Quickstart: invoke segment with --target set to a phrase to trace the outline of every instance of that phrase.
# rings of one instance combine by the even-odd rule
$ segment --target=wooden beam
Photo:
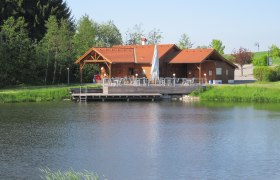
[[[112,64],[109,64],[109,78],[112,78],[111,72],[111,68]]]
[[[85,63],[106,63],[108,61],[104,60],[84,60]]]
[[[92,56],[90,57],[94,60],[100,60],[98,59],[102,56],[98,55],[97,57],[96,53],[94,57]],[[101,58],[101,60],[102,60],[102,59]]]
[[[201,80],[201,64],[200,62],[199,75],[199,79],[200,85],[202,83]]]
[[[111,63],[105,62],[105,63],[108,68],[109,72],[108,71],[109,75],[109,78],[111,78]]]

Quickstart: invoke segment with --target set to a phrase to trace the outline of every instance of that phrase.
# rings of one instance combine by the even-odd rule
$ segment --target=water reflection
[[[189,104],[178,102],[161,102],[157,103],[137,102],[125,102],[119,103],[115,102],[79,104],[80,103],[72,103],[0,104],[0,167],[0,179],[38,179],[40,174],[37,168],[48,167],[52,169],[70,169],[81,170],[85,169],[103,174],[110,179],[248,179],[259,179],[267,178],[272,179],[279,176],[278,167],[280,156],[278,152],[280,145],[280,120],[279,105],[246,104],[196,103]]]

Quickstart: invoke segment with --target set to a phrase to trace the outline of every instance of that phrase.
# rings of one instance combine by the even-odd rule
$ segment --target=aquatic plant
[[[85,170],[86,171],[80,172],[78,172],[71,169],[66,171],[60,171],[62,170],[54,171],[50,170],[49,168],[44,168],[46,169],[40,169],[41,173],[42,173],[41,178],[41,179],[46,180],[100,180],[99,176],[95,173],[90,172]]]

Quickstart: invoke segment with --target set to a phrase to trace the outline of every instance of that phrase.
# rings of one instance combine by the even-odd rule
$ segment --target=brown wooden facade
[[[228,83],[229,80],[234,80],[234,71],[237,67],[237,66],[225,59],[216,51],[212,49],[203,50],[181,50],[175,45],[158,45],[159,57],[159,65],[160,77],[173,77],[173,73],[177,78],[204,78],[210,81],[218,80],[224,83]],[[144,77],[150,79],[151,64],[154,45],[144,45],[142,46],[137,45],[133,46],[119,46],[111,48],[92,48],[88,51],[75,62],[80,65],[81,78],[82,80],[82,73],[83,67],[87,64],[97,64],[100,69],[100,74],[101,78],[108,77],[108,78],[115,77],[134,77],[136,76],[140,78]]]

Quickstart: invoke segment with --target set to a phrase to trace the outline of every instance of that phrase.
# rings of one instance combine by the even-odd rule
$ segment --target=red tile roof
[[[77,60],[76,59],[75,63],[78,63],[83,60],[91,60],[94,53],[98,53],[98,56],[101,56],[103,60],[105,60],[111,63],[134,63],[134,51],[133,49],[119,48],[91,48],[82,56]]]
[[[154,45],[127,45],[123,46],[114,46],[111,48],[92,48],[89,50],[74,63],[78,63],[83,60],[91,60],[93,55],[97,53],[99,57],[103,57],[101,59],[105,60],[110,63],[147,63],[151,64],[154,51]],[[158,56],[160,60],[166,53],[171,53],[168,62],[173,64],[180,63],[200,63],[209,58],[214,58],[212,59],[224,61],[229,64],[236,68],[236,66],[232,63],[227,60],[222,56],[214,49],[190,49],[180,50],[176,45],[172,44],[159,44],[158,47]],[[173,47],[176,51],[170,51]]]
[[[152,61],[154,50],[154,45],[126,45],[124,46],[114,46],[111,48],[92,48],[88,51],[75,62],[75,63],[79,63],[81,60],[90,59],[91,55],[95,52],[99,54],[99,55],[103,57],[103,59],[111,63],[151,63]],[[158,55],[159,59],[167,53],[170,49],[174,48],[178,49],[177,45],[171,44],[160,44],[162,45],[158,45]]]
[[[214,49],[184,49],[171,60],[170,63],[200,63],[209,57],[214,51]]]
[[[113,46],[113,48],[122,48],[135,49],[136,57],[136,63],[151,63],[152,61],[154,50],[155,45],[127,45],[125,46]],[[160,44],[162,45],[158,45],[158,55],[159,59],[165,55],[169,50],[173,48],[177,48],[178,49],[176,45],[172,44]]]
[[[213,60],[218,60],[223,61],[227,63],[235,68],[239,68],[236,65],[226,59],[221,55],[214,49],[184,49],[173,58],[171,60],[169,63],[175,63],[173,64],[180,63],[201,63],[205,60],[210,59],[208,58],[213,58]]]
[[[133,63],[135,62],[134,57],[134,51],[133,49],[117,48],[94,48],[94,50],[95,50],[100,54],[107,60],[112,63]]]

